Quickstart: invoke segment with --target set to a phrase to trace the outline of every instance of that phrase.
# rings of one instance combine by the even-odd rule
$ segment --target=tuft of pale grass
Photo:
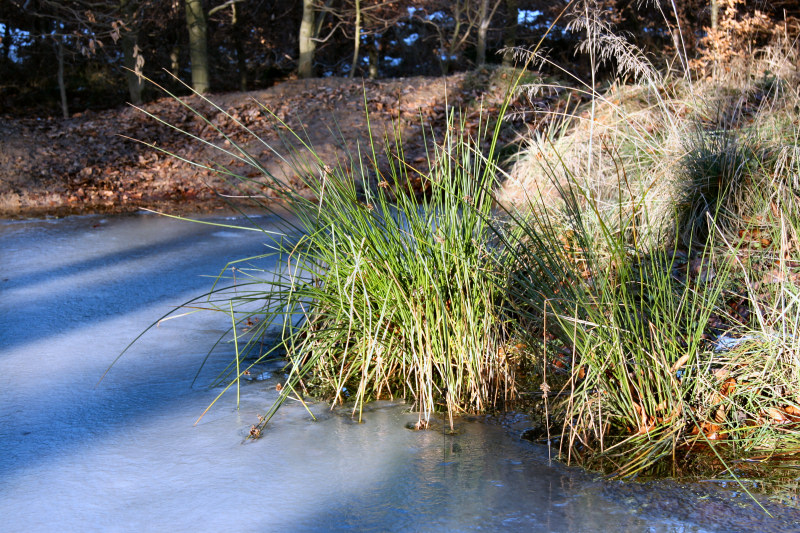
[[[602,93],[586,88],[592,100],[553,120],[552,114],[542,118],[549,126],[531,139],[519,155],[498,196],[517,229],[505,235],[504,247],[514,265],[506,281],[511,302],[533,356],[543,367],[541,390],[560,399],[548,407],[554,423],[562,425],[561,457],[591,465],[604,464],[616,475],[629,476],[646,471],[660,461],[706,449],[727,460],[739,453],[797,452],[800,437],[799,324],[797,288],[800,277],[800,247],[798,237],[798,91],[792,68],[783,68],[779,76],[765,67],[782,61],[775,50],[754,55],[756,62],[745,81],[701,80],[648,75],[624,84],[618,78]],[[595,40],[586,46],[599,62],[603,27],[593,34],[586,17],[579,27]],[[783,64],[794,62],[797,53],[786,51]]]
[[[569,111],[554,117],[548,113],[541,119],[550,125],[531,137],[512,163],[507,179],[497,193],[498,201],[508,208],[525,209],[528,205],[542,203],[554,210],[564,210],[566,199],[562,197],[561,191],[576,189],[575,199],[583,203],[587,214],[590,210],[584,200],[592,201],[599,212],[611,213],[624,206],[628,217],[635,216],[637,211],[648,210],[651,220],[667,223],[640,229],[653,234],[666,231],[678,190],[676,186],[681,169],[680,162],[685,153],[684,141],[692,127],[683,118],[691,111],[691,103],[686,100],[690,95],[682,89],[685,81],[663,79],[658,86],[612,84],[605,93],[594,95],[593,103],[566,107]]]

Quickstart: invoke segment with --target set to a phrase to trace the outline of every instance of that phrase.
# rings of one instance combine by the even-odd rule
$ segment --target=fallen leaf
[[[770,419],[774,422],[778,424],[785,424],[790,422],[785,413],[780,410],[776,408],[771,407],[766,409],[766,413]]]

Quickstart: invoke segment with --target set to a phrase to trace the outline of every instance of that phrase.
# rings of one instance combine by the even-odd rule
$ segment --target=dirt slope
[[[187,160],[223,164],[256,178],[256,173],[197,140],[193,140],[131,107],[78,114],[69,119],[4,117],[0,123],[0,217],[19,217],[94,212],[124,212],[146,207],[180,213],[224,207],[220,194],[237,195],[237,189],[210,171],[166,155],[131,139],[152,143]],[[273,112],[293,130],[304,131],[317,151],[332,162],[342,151],[342,139],[346,139],[351,150],[366,140],[365,99],[373,131],[381,133],[398,123],[405,141],[407,160],[420,160],[423,154],[422,125],[440,130],[444,124],[446,104],[460,106],[480,98],[490,83],[488,73],[460,74],[443,79],[421,77],[374,81],[338,79],[290,80],[263,91],[210,95],[210,99],[268,143],[280,147],[278,129],[261,106]],[[231,118],[194,96],[184,100],[200,109],[237,142],[244,143],[265,167],[288,183],[296,178],[266,145],[253,141]],[[224,148],[230,144],[210,126],[175,100],[165,98],[145,105],[144,110],[204,140]],[[495,103],[502,94],[502,88],[494,87]]]

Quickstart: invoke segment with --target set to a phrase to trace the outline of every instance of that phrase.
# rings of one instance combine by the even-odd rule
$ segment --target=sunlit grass
[[[562,459],[605,468],[617,476],[634,476],[665,460],[710,450],[730,472],[728,459],[752,453],[797,451],[800,422],[800,334],[798,166],[797,90],[791,81],[757,79],[731,89],[659,72],[618,39],[614,44],[638,63],[602,92],[587,84],[579,89],[592,96],[587,105],[566,104],[558,114],[544,112],[546,127],[532,136],[509,173],[497,165],[497,128],[464,123],[454,110],[442,138],[432,140],[423,169],[406,160],[400,132],[385,139],[370,131],[371,144],[325,162],[291,130],[283,148],[264,145],[291,165],[301,188],[272,175],[243,147],[218,129],[230,147],[214,147],[255,170],[256,177],[197,162],[233,180],[263,209],[273,209],[262,197],[278,198],[288,216],[286,236],[269,238],[279,270],[267,273],[249,265],[257,259],[236,261],[237,293],[207,297],[205,306],[231,315],[234,331],[247,327],[247,335],[235,335],[236,357],[220,380],[232,388],[259,359],[285,353],[287,364],[280,397],[251,432],[257,437],[284,401],[317,395],[337,404],[351,402],[355,414],[371,399],[404,397],[419,413],[422,428],[435,410],[453,415],[505,407],[524,384],[544,399],[551,437],[557,437]],[[508,178],[497,194],[499,176]]]
[[[334,167],[320,166],[318,178],[307,180],[314,199],[292,207],[304,234],[295,246],[278,251],[288,270],[279,282],[263,287],[275,303],[264,311],[269,319],[285,317],[282,341],[291,364],[285,389],[309,388],[337,402],[354,401],[357,410],[368,400],[400,396],[410,401],[419,412],[423,425],[434,411],[444,408],[449,414],[480,411],[497,406],[514,395],[514,363],[498,356],[509,335],[507,319],[503,314],[501,285],[494,280],[503,274],[487,223],[491,207],[490,185],[494,177],[494,166],[475,149],[475,143],[453,116],[447,135],[430,155],[430,172],[420,176],[401,159],[390,162],[388,170],[361,167],[364,156]],[[413,177],[421,179],[422,197],[411,185]],[[402,155],[402,143],[396,138],[390,149]],[[354,181],[349,172],[355,172],[360,178]],[[356,182],[365,184],[357,191]]]
[[[257,436],[284,401],[309,394],[336,403],[352,402],[359,414],[366,400],[404,397],[420,415],[420,427],[424,427],[434,411],[445,411],[450,418],[463,412],[481,412],[501,406],[516,396],[515,374],[518,361],[505,349],[513,331],[502,283],[505,271],[491,219],[497,167],[491,154],[495,149],[496,131],[487,131],[486,122],[466,124],[454,109],[441,139],[430,138],[428,157],[421,169],[405,161],[400,131],[382,139],[369,130],[370,143],[333,161],[323,161],[305,141],[301,133],[289,131],[283,146],[267,148],[290,164],[298,187],[270,174],[246,148],[218,129],[229,147],[215,147],[233,159],[259,171],[255,180],[225,167],[202,165],[240,183],[242,195],[252,196],[261,209],[272,211],[272,204],[262,200],[264,194],[282,199],[274,211],[285,218],[286,235],[268,235],[270,250],[262,256],[232,262],[217,281],[221,288],[234,274],[236,291],[212,292],[201,306],[232,315],[236,357],[219,381],[229,387],[236,386],[254,364],[277,353],[287,356],[286,376],[279,399],[252,430]],[[269,257],[280,267],[274,272],[260,271],[254,264]]]
[[[622,477],[645,472],[656,463],[709,449],[727,460],[766,449],[782,455],[797,450],[800,425],[797,337],[798,226],[796,185],[797,181],[797,92],[761,88],[760,80],[731,91],[652,72],[631,87],[613,85],[606,93],[593,93],[592,104],[578,108],[532,140],[509,177],[514,197],[501,196],[518,230],[505,234],[504,248],[513,258],[508,282],[510,301],[545,376],[541,389],[560,400],[549,405],[552,432],[561,433],[561,457],[600,466]],[[774,82],[769,87],[792,85]]]

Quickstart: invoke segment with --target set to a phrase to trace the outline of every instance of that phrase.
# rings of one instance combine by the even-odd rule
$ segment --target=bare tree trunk
[[[142,93],[144,84],[141,75],[144,62],[144,59],[138,46],[138,25],[135,20],[136,2],[129,0],[120,0],[119,4],[119,8],[125,22],[125,26],[123,31],[120,36],[121,45],[123,52],[123,64],[125,68],[125,76],[128,88],[130,100],[134,105],[138,105],[142,103]]]
[[[361,17],[360,0],[355,0],[355,25],[354,48],[354,53],[349,74],[349,78],[353,78],[358,64],[358,59],[360,48],[361,34]]]
[[[379,71],[379,64],[380,60],[379,55],[379,43],[374,38],[372,46],[369,47],[369,66],[368,70],[369,74],[369,79],[377,79]]]
[[[517,0],[506,0],[506,4],[508,15],[508,21],[504,37],[504,45],[507,49],[503,57],[503,66],[512,66],[514,53],[510,49],[516,46],[516,42],[518,29],[518,18],[519,14]]]
[[[476,63],[478,67],[483,67],[486,63],[486,39],[489,25],[488,8],[488,4],[489,0],[481,0],[479,14],[479,22],[477,34],[476,53]]]
[[[467,6],[460,0],[452,2],[452,15],[454,23],[449,45],[447,48],[446,56],[441,61],[441,69],[443,75],[448,75],[452,59],[460,44],[464,40],[460,33],[462,26],[462,17]],[[469,33],[470,28],[467,28],[466,32]]]
[[[62,115],[64,119],[69,118],[69,113],[64,76],[64,57],[65,53],[64,40],[65,37],[61,36],[58,40],[57,49],[57,56],[58,64],[57,77],[60,95]]]
[[[126,69],[125,74],[129,92],[131,103],[138,105],[142,103],[143,80],[140,75],[141,71],[140,52],[138,48],[138,33],[134,31],[130,32],[126,31],[120,38],[123,51],[123,63]]]
[[[313,77],[314,71],[313,66],[316,44],[314,40],[315,18],[315,0],[303,0],[303,13],[302,20],[299,32],[299,50],[298,75],[302,78],[309,78]]]
[[[179,61],[180,57],[180,48],[178,45],[174,45],[170,52],[170,69],[172,74],[176,79],[179,78],[180,70],[180,65]]]
[[[209,77],[209,68],[207,46],[207,27],[205,15],[202,4],[202,0],[185,0],[185,6],[187,25],[189,36],[190,58],[192,77],[192,86],[194,90],[200,93],[204,93],[208,91],[210,87]]]

